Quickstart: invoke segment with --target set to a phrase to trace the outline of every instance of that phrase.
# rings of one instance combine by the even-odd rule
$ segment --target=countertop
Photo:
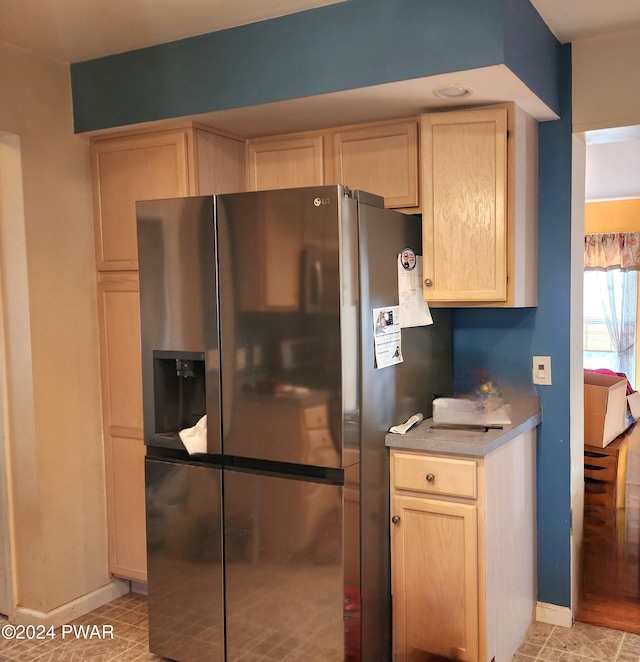
[[[460,455],[483,457],[524,433],[540,424],[542,417],[538,399],[532,397],[519,400],[510,405],[511,424],[504,425],[502,429],[490,429],[486,432],[445,430],[439,429],[432,429],[433,419],[426,419],[403,435],[388,433],[385,438],[385,445],[391,448]]]

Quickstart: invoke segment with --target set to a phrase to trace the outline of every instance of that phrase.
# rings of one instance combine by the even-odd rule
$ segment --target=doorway
[[[14,573],[12,549],[11,494],[11,465],[7,410],[7,357],[6,332],[8,319],[5,315],[6,259],[7,252],[16,251],[16,243],[12,235],[15,225],[23,229],[24,221],[21,153],[19,136],[0,131],[0,613],[13,619],[15,608]]]
[[[580,586],[576,620],[640,634],[640,422],[634,425],[600,452],[592,453],[591,448],[585,449],[585,497]],[[636,177],[640,167],[640,126],[586,132],[585,185],[585,234],[640,232],[640,183]],[[613,350],[607,343],[609,337],[588,298],[599,294],[586,292],[582,329],[592,325],[583,334],[585,356],[583,365],[587,368],[601,367],[616,370],[615,365],[606,365],[607,353]],[[639,351],[631,351],[634,356],[624,372],[629,376],[632,387],[637,388]],[[622,279],[638,284],[638,270],[623,274]],[[594,355],[604,364],[596,366],[590,361]],[[599,480],[599,472],[608,474],[606,480]],[[639,320],[636,303],[635,320]],[[609,284],[615,280],[609,276]]]

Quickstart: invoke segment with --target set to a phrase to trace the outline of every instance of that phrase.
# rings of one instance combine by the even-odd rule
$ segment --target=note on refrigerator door
[[[403,360],[401,346],[401,336],[399,314],[399,306],[388,306],[390,307],[375,308],[373,310],[374,339],[376,367],[382,368],[401,363]]]
[[[423,277],[422,256],[416,255],[412,249],[406,248],[398,256],[398,292],[400,308],[400,324],[401,328],[429,325],[434,323],[427,303],[423,298],[422,281]]]

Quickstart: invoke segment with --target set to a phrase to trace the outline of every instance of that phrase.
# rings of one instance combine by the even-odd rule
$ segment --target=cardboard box
[[[627,405],[626,391],[627,379],[614,375],[601,374],[584,371],[584,444],[590,446],[605,447],[626,429],[628,425],[626,409]]]
[[[640,418],[640,392],[636,391],[628,395],[627,399],[631,415],[637,420]]]

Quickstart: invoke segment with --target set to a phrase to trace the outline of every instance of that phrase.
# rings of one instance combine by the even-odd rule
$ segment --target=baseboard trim
[[[571,609],[568,607],[563,607],[547,603],[537,602],[536,609],[536,621],[568,628],[571,628],[573,624],[573,619]]]
[[[130,591],[130,582],[114,578],[111,583],[82,596],[51,611],[45,612],[18,606],[15,611],[13,624],[28,625],[61,626],[114,600]]]

